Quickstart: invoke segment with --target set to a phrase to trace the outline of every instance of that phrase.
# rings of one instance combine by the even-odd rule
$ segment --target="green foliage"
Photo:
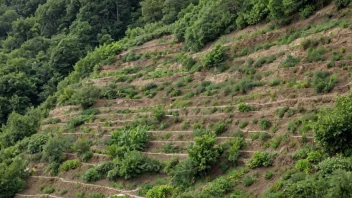
[[[351,5],[352,1],[351,3],[351,0],[335,0],[333,1],[335,5],[337,8],[337,9],[341,9],[346,7],[350,5]]]
[[[253,111],[253,108],[251,106],[244,103],[241,103],[237,105],[237,109],[241,112],[248,112]]]
[[[270,180],[274,175],[272,171],[270,170],[268,171],[264,174],[264,178],[267,180]]]
[[[99,180],[100,178],[101,180],[99,173],[93,168],[88,169],[82,176],[81,176],[84,181],[87,182],[94,182]]]
[[[323,48],[321,48],[315,49],[309,48],[308,51],[308,55],[306,59],[306,61],[311,63],[312,62],[325,61],[326,59],[327,58],[323,55],[326,53],[327,53],[327,49]]]
[[[226,131],[227,129],[227,125],[226,123],[222,121],[217,121],[219,122],[216,122],[212,128],[212,129],[215,133],[216,135],[220,135]]]
[[[330,75],[329,72],[321,71],[317,71],[314,73],[313,80],[313,85],[315,88],[317,93],[327,93],[331,91],[337,83],[338,82],[337,77],[336,75]]]
[[[80,164],[78,160],[68,160],[66,161],[60,165],[59,170],[62,171],[67,171],[72,169],[76,169]]]
[[[295,57],[291,55],[288,55],[284,61],[282,62],[281,63],[279,67],[283,68],[287,68],[296,66],[300,61],[300,58],[299,57]]]
[[[0,148],[5,148],[14,145],[19,141],[25,138],[26,137],[33,135],[38,129],[39,128],[41,115],[39,114],[38,110],[32,109],[25,115],[21,115],[14,112],[10,115],[6,123],[6,125],[3,125],[1,129],[2,133],[0,135]]]
[[[219,149],[215,147],[216,141],[216,137],[215,135],[210,133],[206,133],[200,137],[196,137],[194,145],[188,150],[189,156],[196,166],[199,172],[203,172],[210,169],[212,164],[214,163],[219,155]]]
[[[166,185],[162,185],[160,186],[156,186],[149,190],[146,195],[147,198],[166,198],[170,196],[172,192],[173,188],[170,186]]]
[[[225,54],[226,48],[220,45],[216,45],[212,50],[204,55],[203,54],[202,61],[203,67],[207,69],[211,69],[209,68],[220,66],[225,60]]]
[[[328,158],[319,163],[317,166],[318,169],[320,174],[324,175],[328,175],[333,173],[335,170],[339,170],[352,171],[352,159],[350,158],[339,156],[335,157]]]
[[[308,174],[311,168],[311,166],[308,160],[309,159],[301,159],[300,161],[299,159],[295,165],[295,168],[298,170],[303,171],[307,174]]]
[[[189,159],[188,160],[182,161],[175,166],[170,172],[169,175],[171,176],[171,180],[172,184],[181,188],[185,188],[190,186],[192,183],[193,185],[197,172],[198,174],[198,170],[197,166],[193,160]]]
[[[265,64],[269,64],[275,61],[276,59],[277,58],[273,55],[269,55],[271,56],[265,56],[267,57],[262,56],[258,58],[258,59],[254,64],[253,66],[257,68],[258,68],[264,65]]]
[[[73,104],[82,105],[80,106],[84,109],[86,109],[90,107],[95,104],[96,99],[100,98],[100,89],[99,89],[94,86],[88,86],[81,88],[79,91],[75,92],[76,93],[72,95],[72,99]]]
[[[45,186],[44,188],[43,186],[43,189],[40,190],[45,194],[50,194],[54,193],[56,189],[52,186]]]
[[[269,129],[272,125],[272,124],[268,119],[264,118],[259,120],[259,125],[260,129],[265,130]]]
[[[240,149],[244,146],[245,143],[243,138],[241,137],[237,137],[233,140],[231,140],[230,146],[227,152],[227,159],[234,164],[237,164],[238,156],[239,158],[239,153]]]
[[[147,135],[147,130],[146,126],[139,125],[141,126],[133,127],[125,127],[117,130],[112,133],[111,139],[111,143],[118,146],[119,147],[123,147],[127,149],[128,150],[136,150],[140,151],[144,149],[147,141],[148,136]]]
[[[243,185],[246,186],[251,186],[256,180],[256,179],[250,176],[246,176],[243,180]]]
[[[272,165],[275,155],[274,153],[264,152],[256,151],[253,155],[252,159],[248,161],[246,165],[250,168],[263,167],[267,167]]]
[[[234,23],[235,19],[235,14],[230,2],[226,0],[222,0],[220,1],[202,1],[196,6],[190,6],[186,9],[188,12],[181,16],[180,20],[176,21],[176,26],[174,30],[174,33],[179,40],[184,40],[185,48],[193,51],[197,51],[204,47],[206,43],[214,40],[219,37],[222,33],[227,32],[235,27]]]
[[[31,136],[28,145],[27,152],[31,154],[38,153],[42,151],[43,150],[43,146],[45,145],[49,138],[48,135],[44,134],[33,134],[35,135]]]
[[[146,157],[139,152],[137,151],[128,151],[126,152],[125,152],[123,157],[117,163],[114,169],[110,170],[108,173],[107,177],[111,180],[112,180],[118,177],[124,177],[125,179],[129,179],[137,176],[144,173],[153,172],[158,172],[162,167],[161,163],[155,160],[146,158]]]
[[[165,118],[166,113],[164,107],[160,105],[158,106],[156,106],[153,110],[153,114],[156,119],[160,122],[161,121]]]
[[[352,105],[352,94],[348,94],[350,95],[339,97],[337,100],[335,107],[331,109],[329,108],[321,110],[318,115],[318,119],[313,126],[313,130],[316,141],[327,151],[330,153],[342,152],[350,148],[352,137],[350,134],[352,127],[351,123],[352,117],[351,109]]]
[[[19,157],[16,157],[11,159],[11,158],[6,161],[8,162],[1,162],[0,165],[0,188],[2,189],[0,195],[1,198],[5,198],[14,197],[16,193],[22,189],[23,189],[25,183],[23,179],[26,175],[24,171],[26,166],[23,159]]]

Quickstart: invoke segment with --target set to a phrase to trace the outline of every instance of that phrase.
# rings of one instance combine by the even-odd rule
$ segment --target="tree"
[[[139,4],[141,4],[142,12],[142,17],[143,17],[145,22],[147,23],[151,23],[159,21],[163,18],[163,12],[162,12],[164,0],[144,0]]]

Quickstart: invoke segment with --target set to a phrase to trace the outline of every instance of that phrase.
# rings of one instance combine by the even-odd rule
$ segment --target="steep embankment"
[[[154,174],[150,173],[127,180],[120,178],[114,181],[103,178],[97,179],[96,184],[89,184],[82,181],[81,176],[89,169],[113,160],[107,149],[116,130],[128,125],[147,125],[148,140],[141,153],[150,158],[166,161],[176,157],[182,160],[189,158],[188,150],[198,135],[196,129],[206,128],[217,133],[216,145],[228,144],[241,137],[246,142],[238,151],[237,170],[244,170],[239,176],[231,170],[236,166],[225,160],[223,156],[218,158],[208,175],[207,181],[213,181],[216,177],[236,178],[235,188],[245,191],[251,196],[259,196],[283,174],[295,164],[296,160],[293,155],[297,150],[307,147],[316,147],[309,122],[316,119],[315,114],[320,108],[333,105],[339,95],[348,94],[351,85],[352,53],[352,31],[349,16],[341,17],[330,5],[306,20],[297,22],[287,27],[271,30],[268,25],[261,25],[234,32],[209,45],[201,52],[193,54],[181,53],[182,43],[177,45],[171,35],[130,49],[118,55],[114,64],[104,66],[82,82],[81,86],[94,86],[102,89],[105,95],[115,99],[98,99],[90,110],[96,112],[88,118],[75,124],[71,121],[85,116],[80,106],[62,106],[51,111],[49,117],[43,121],[40,132],[67,137],[90,140],[90,149],[94,152],[93,157],[73,170],[61,171],[57,177],[49,177],[44,169],[48,164],[40,164],[32,154],[30,167],[37,167],[27,182],[25,189],[16,197],[74,197],[83,191],[86,195],[99,192],[106,196],[123,194],[133,197],[144,196],[142,189],[151,188],[147,185],[162,185],[170,181],[170,177],[162,171]],[[198,69],[197,64],[218,45],[230,47],[223,52],[227,58],[212,69]],[[264,153],[272,156],[268,163],[254,164],[253,156],[259,153]],[[190,71],[186,69],[185,57],[192,57],[196,62]],[[199,192],[207,184],[204,180],[190,190],[190,194]],[[50,186],[56,189],[49,195],[42,195],[44,186]],[[65,159],[77,159],[77,153],[66,153]],[[162,109],[164,114],[159,120],[154,109]],[[119,91],[113,93],[109,88]]]

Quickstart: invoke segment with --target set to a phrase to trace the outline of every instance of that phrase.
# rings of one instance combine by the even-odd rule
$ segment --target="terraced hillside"
[[[117,55],[114,64],[97,67],[90,77],[83,80],[73,89],[66,91],[73,93],[83,91],[83,100],[93,99],[82,105],[65,105],[64,101],[42,121],[38,138],[56,137],[61,140],[71,142],[71,146],[64,149],[57,148],[62,162],[56,176],[52,176],[50,161],[40,161],[46,153],[27,154],[31,176],[27,179],[25,188],[15,197],[90,197],[107,196],[145,197],[149,189],[161,185],[167,192],[175,183],[186,188],[172,189],[174,197],[261,197],[284,176],[295,170],[303,172],[307,169],[297,167],[297,161],[304,159],[306,154],[317,152],[320,148],[315,142],[311,124],[317,120],[317,113],[321,108],[334,106],[338,97],[349,93],[351,85],[352,57],[352,36],[351,11],[347,9],[337,12],[331,4],[307,19],[295,22],[286,27],[274,28],[271,23],[253,26],[225,35],[198,53],[184,52],[182,43],[178,43],[173,36],[166,36],[129,49]],[[201,165],[195,173],[188,159]],[[225,190],[215,191],[218,186]]]

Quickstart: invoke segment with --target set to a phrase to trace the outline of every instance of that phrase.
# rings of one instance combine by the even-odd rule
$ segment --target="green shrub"
[[[247,162],[247,165],[249,168],[264,167],[272,166],[275,155],[274,153],[264,152],[256,151],[253,156],[252,159]]]
[[[87,109],[82,112],[81,115],[89,116],[93,116],[99,114],[100,112],[100,110],[95,108],[89,108],[91,109]]]
[[[241,149],[244,145],[245,143],[243,138],[241,137],[237,137],[233,139],[235,140],[231,140],[230,144],[231,144],[229,149],[228,150],[227,155],[227,159],[231,162],[236,165],[239,155],[240,148]]]
[[[285,108],[281,108],[277,109],[277,113],[280,118],[283,118],[285,114],[289,109],[289,107],[283,107]]]
[[[225,60],[225,54],[226,48],[220,45],[216,45],[213,49],[202,57],[202,63],[204,68],[209,69],[212,67],[216,67],[223,63]]]
[[[271,56],[262,57],[264,56],[259,57],[257,61],[255,62],[253,66],[257,68],[260,67],[265,64],[269,64],[275,61],[276,59],[277,58],[273,55],[269,55]]]
[[[170,196],[171,196],[173,188],[170,186],[166,185],[162,185],[160,186],[156,186],[149,190],[146,195],[147,198],[166,198]]]
[[[276,86],[280,85],[281,83],[281,79],[279,78],[274,78],[269,81],[269,86],[273,87]]]
[[[124,147],[129,150],[136,150],[140,151],[144,149],[148,138],[146,126],[140,125],[136,126],[138,127],[125,127],[112,132],[111,139],[111,144],[117,145],[119,147]]]
[[[279,67],[283,68],[287,68],[296,66],[300,61],[300,58],[299,57],[295,57],[291,55],[288,55],[284,61],[282,62],[281,63]]]
[[[62,171],[67,171],[72,169],[76,169],[80,164],[78,160],[68,160],[66,161],[60,165],[59,170]]]
[[[91,145],[90,141],[85,139],[79,138],[75,143],[73,147],[73,149],[78,155],[79,156],[80,156],[89,151],[90,151],[90,147]]]
[[[99,180],[100,178],[101,180],[101,177],[99,173],[94,169],[96,168],[91,168],[89,169],[80,177],[84,180],[82,181],[89,182],[94,182]]]
[[[153,83],[150,83],[146,85],[141,88],[141,91],[143,91],[144,95],[148,97],[149,98],[153,98],[156,94],[157,93],[156,90],[158,87],[155,83],[151,82]]]
[[[232,190],[234,185],[233,182],[229,181],[227,178],[223,177],[220,177],[216,179],[202,188],[201,192],[197,195],[196,196],[197,198],[206,197],[224,197],[225,195],[226,194]]]
[[[40,190],[45,194],[50,194],[54,193],[56,189],[52,186],[46,186],[42,189]]]
[[[320,48],[316,49],[309,48],[311,49],[308,49],[308,55],[306,59],[306,61],[312,63],[310,62],[325,61],[326,59],[327,58],[323,55],[328,51],[324,48]]]
[[[166,113],[164,107],[160,105],[156,107],[153,109],[153,114],[155,118],[159,121],[162,121],[165,117]]]
[[[273,176],[273,172],[270,170],[268,171],[264,174],[264,178],[267,180],[270,180]]]
[[[166,143],[168,144],[163,144],[162,147],[163,152],[166,153],[177,153],[180,149],[180,148],[176,146],[171,143]]]
[[[256,180],[256,179],[250,176],[246,176],[243,180],[243,185],[246,186],[250,186],[257,181]]]
[[[253,111],[253,108],[251,106],[244,103],[241,103],[237,105],[237,109],[241,112],[248,112]]]
[[[351,0],[335,0],[333,1],[335,5],[337,8],[337,9],[341,9],[349,6],[350,4],[351,6]]]
[[[249,122],[248,121],[244,121],[239,124],[239,128],[243,129],[244,128],[247,126],[248,126]]]
[[[193,184],[197,173],[198,173],[198,169],[194,161],[190,159],[179,162],[173,169],[172,168],[169,174],[171,177],[171,182],[172,184],[181,188],[186,188]]]
[[[202,137],[197,137],[195,138],[195,142],[192,146],[188,151],[190,159],[194,162],[199,172],[202,172],[210,169],[212,164],[214,163],[219,155],[219,149],[215,147],[216,143],[216,136],[210,133],[206,133],[201,136]]]
[[[91,117],[90,116],[82,115],[78,115],[74,117],[69,120],[66,126],[68,128],[66,129],[72,130],[79,126],[84,124],[87,121],[91,119]]]
[[[272,124],[268,119],[264,118],[259,120],[259,125],[260,129],[265,130],[269,129],[272,125]]]
[[[315,88],[317,93],[327,93],[331,91],[337,83],[338,82],[337,77],[336,75],[332,75],[330,76],[329,72],[319,71],[318,71],[314,73],[313,81],[313,85]]]
[[[316,9],[315,6],[311,5],[306,5],[302,10],[301,8],[299,14],[301,19],[306,19],[310,16],[313,15]]]
[[[301,159],[303,160],[298,160],[296,164],[295,163],[295,168],[298,170],[303,171],[307,174],[308,174],[311,168],[311,166],[308,160],[309,159]]]
[[[118,176],[123,177],[126,179],[129,179],[137,176],[143,173],[154,172],[158,172],[162,167],[161,163],[155,160],[146,158],[146,157],[139,152],[137,151],[128,151],[130,152],[126,152],[123,158],[118,164]],[[109,175],[110,171],[109,171],[108,176],[109,178]]]
[[[27,152],[31,154],[38,153],[42,151],[43,150],[43,146],[45,145],[49,138],[48,135],[44,134],[35,134],[31,136],[29,141],[28,143]]]
[[[305,39],[307,40],[303,40],[301,44],[302,48],[305,50],[310,49],[308,48],[313,48],[319,45],[319,41],[314,39]]]
[[[216,135],[220,135],[226,131],[227,129],[227,125],[226,123],[222,121],[218,121],[212,128],[212,129],[215,133]]]
[[[295,151],[292,155],[292,158],[296,160],[300,159],[304,159],[307,158],[308,154],[309,153],[311,149],[309,148],[301,148],[303,149],[299,149]]]
[[[317,165],[317,169],[318,169],[320,174],[326,175],[330,175],[334,171],[338,169],[348,171],[352,171],[352,159],[350,158],[339,156],[335,157],[328,158],[324,160]]]
[[[93,86],[86,86],[77,91],[73,94],[71,99],[74,104],[81,105],[82,109],[86,109],[94,105],[96,100],[96,99],[100,98],[101,92],[97,87]]]

